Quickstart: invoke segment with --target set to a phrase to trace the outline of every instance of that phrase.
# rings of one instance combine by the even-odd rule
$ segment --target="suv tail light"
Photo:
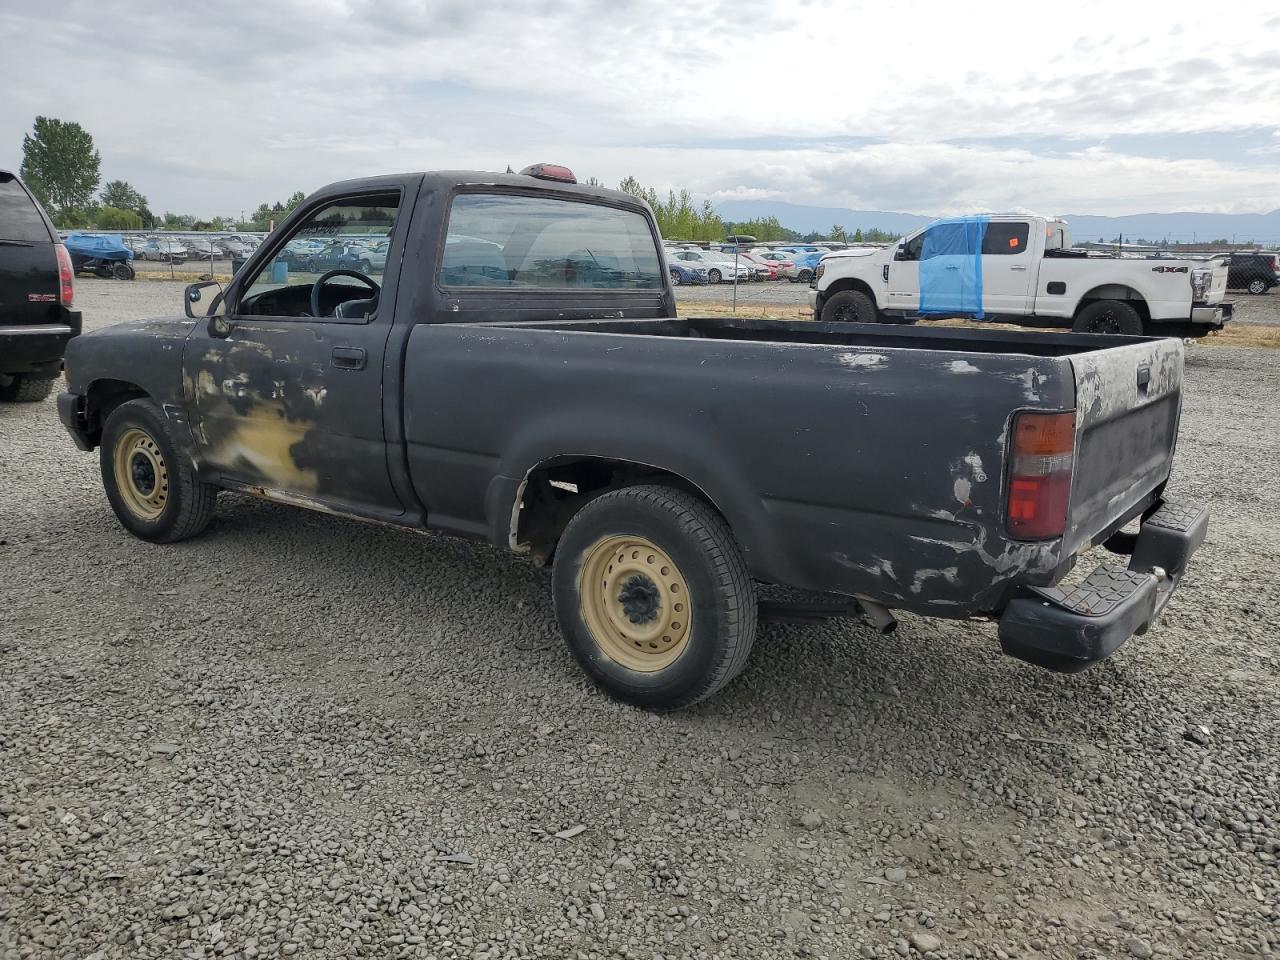
[[[1041,540],[1059,537],[1065,533],[1075,452],[1075,413],[1071,412],[1045,414],[1023,412],[1014,417],[1012,432],[1012,454],[1007,487],[1006,528],[1011,537],[1021,540]]]
[[[71,260],[65,246],[58,242],[55,247],[59,273],[59,303],[67,308],[73,305],[73,272]]]

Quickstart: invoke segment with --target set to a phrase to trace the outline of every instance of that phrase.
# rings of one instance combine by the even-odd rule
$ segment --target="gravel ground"
[[[53,402],[0,408],[0,938],[0,958],[408,957],[689,958],[860,957],[1247,957],[1280,953],[1280,654],[1273,627],[1280,609],[1280,369],[1274,351],[1191,347],[1174,493],[1213,502],[1210,537],[1159,625],[1080,676],[1054,676],[1000,656],[992,626],[908,618],[891,638],[854,623],[764,629],[745,674],[714,700],[681,714],[658,717],[612,703],[588,686],[554,629],[547,573],[483,545],[391,531],[224,493],[215,525],[202,538],[162,549],[130,538],[110,516],[93,457],[77,453],[58,425]],[[172,284],[79,281],[77,293],[90,327],[181,305]]]

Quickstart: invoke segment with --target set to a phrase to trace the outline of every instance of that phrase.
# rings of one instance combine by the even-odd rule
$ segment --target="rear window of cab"
[[[626,290],[659,290],[664,286],[664,270],[648,219],[640,212],[589,202],[514,194],[460,193],[453,198],[439,276],[441,287],[521,289]]]

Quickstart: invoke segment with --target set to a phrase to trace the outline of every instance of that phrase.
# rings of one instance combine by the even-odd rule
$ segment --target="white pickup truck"
[[[992,215],[939,220],[885,249],[834,252],[822,258],[811,286],[810,301],[816,321],[909,322],[928,316],[968,317],[1032,325],[1069,327],[1078,332],[1142,335],[1200,336],[1221,328],[1232,315],[1232,303],[1224,301],[1229,267],[1225,259],[1132,258],[1127,255],[1095,255],[1071,246],[1069,226],[1063,220],[1040,217]]]

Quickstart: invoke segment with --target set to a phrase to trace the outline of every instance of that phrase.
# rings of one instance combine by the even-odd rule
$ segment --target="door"
[[[982,243],[982,289],[983,309],[985,314],[1021,315],[1030,312],[1029,295],[1033,269],[1029,222],[993,220],[987,223]]]
[[[228,310],[231,332],[223,338],[212,335],[208,320],[201,320],[184,348],[183,368],[192,429],[208,465],[230,480],[253,486],[279,499],[313,502],[365,513],[403,513],[388,472],[382,393],[382,367],[393,313],[395,279],[375,269],[372,275],[326,277],[324,272],[297,273],[297,260],[283,255],[286,242],[355,234],[393,234],[402,199],[399,191],[325,200],[285,235],[269,241],[280,256],[265,257],[242,285],[232,289]]]
[[[913,312],[919,309],[919,263],[924,237],[923,231],[901,242],[889,265],[887,300],[889,309]]]

